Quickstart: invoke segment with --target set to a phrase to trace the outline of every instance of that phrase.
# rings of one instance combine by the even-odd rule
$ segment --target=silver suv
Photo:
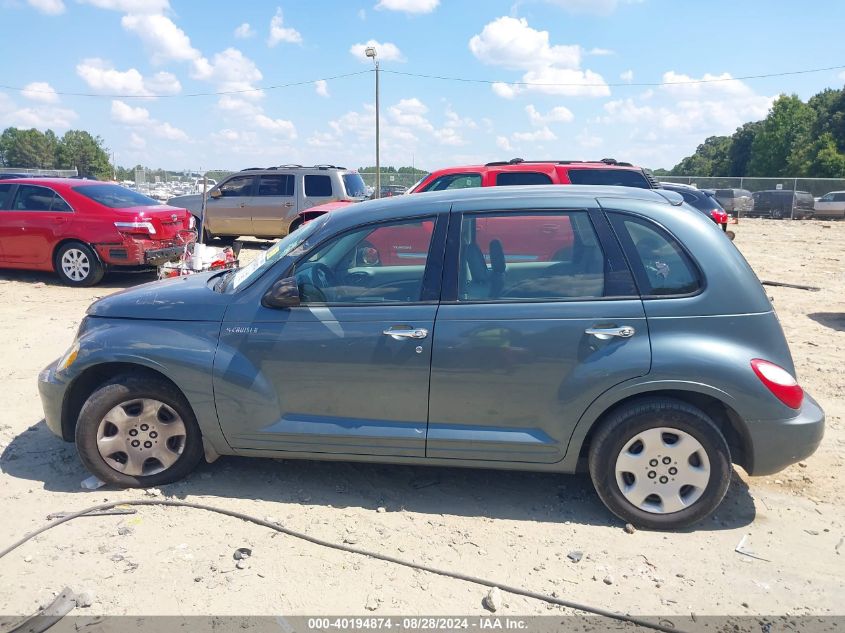
[[[203,226],[205,240],[215,238],[230,239],[243,235],[270,238],[283,237],[297,227],[299,213],[309,207],[335,201],[359,201],[366,198],[366,186],[361,176],[356,171],[332,165],[319,165],[308,167],[297,165],[284,165],[276,167],[246,169],[231,175],[210,189],[207,194],[205,218],[202,223],[202,195],[197,194],[174,197],[167,202],[188,209],[197,218],[197,226]]]

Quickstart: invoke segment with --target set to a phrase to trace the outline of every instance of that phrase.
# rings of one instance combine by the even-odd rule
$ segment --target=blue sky
[[[514,157],[576,159],[614,157],[654,168],[672,166],[711,134],[727,134],[744,121],[762,118],[776,94],[794,92],[806,98],[826,87],[843,87],[843,70],[762,79],[695,84],[694,79],[743,76],[844,65],[845,3],[833,0],[801,5],[786,1],[660,0],[297,0],[271,1],[103,0],[0,0],[4,36],[0,45],[2,84],[23,90],[0,89],[0,126],[88,130],[102,136],[120,164],[185,169],[232,169],[286,163],[374,164],[374,79],[372,72],[315,84],[312,80],[372,69],[360,53],[366,43],[375,42],[383,70],[493,80],[496,84],[447,81],[381,73],[382,164],[416,164],[424,169]],[[306,81],[300,86],[270,90],[271,85]],[[192,97],[189,93],[243,92]],[[648,88],[636,83],[668,83]],[[61,93],[91,93],[95,98]]]

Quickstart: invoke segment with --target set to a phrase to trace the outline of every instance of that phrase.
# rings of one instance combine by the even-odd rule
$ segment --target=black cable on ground
[[[678,629],[601,608],[582,604],[529,590],[524,588],[496,582],[486,579],[434,567],[348,545],[331,542],[287,528],[280,524],[264,520],[244,513],[199,503],[162,499],[163,500],[132,500],[111,502],[97,505],[69,514],[28,533],[11,545],[0,551],[0,559],[33,538],[55,527],[93,512],[111,509],[120,506],[166,506],[198,509],[220,514],[243,520],[320,546],[355,554],[454,579],[489,587],[496,587],[505,592],[588,613],[620,621],[627,622],[650,629],[667,633],[679,633]]]

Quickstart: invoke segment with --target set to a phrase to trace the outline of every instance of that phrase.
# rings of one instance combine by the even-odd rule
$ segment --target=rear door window
[[[539,185],[552,184],[552,179],[546,174],[537,172],[520,171],[516,172],[501,172],[496,175],[496,185],[500,186]]]
[[[482,179],[481,174],[475,173],[457,173],[442,176],[436,179],[426,187],[423,191],[435,191],[457,189],[482,187]]]
[[[656,224],[647,220],[619,213],[608,213],[609,217],[630,261],[642,295],[659,297],[688,295],[697,292],[702,286],[702,279],[695,265],[677,241],[668,233]]]
[[[15,200],[12,206],[14,210],[25,211],[46,211],[50,210],[54,196],[54,192],[50,189],[45,187],[29,185],[19,185]]]
[[[258,196],[294,196],[294,175],[265,175],[259,177]]]
[[[571,184],[614,186],[623,186],[639,188],[650,189],[651,187],[648,180],[641,172],[633,170],[613,169],[608,168],[604,169],[575,169],[569,168],[568,173]]]
[[[54,196],[51,207],[50,211],[65,212],[72,212],[73,210],[65,201],[62,197],[55,193]]]
[[[836,193],[835,195],[834,193],[833,201],[838,202],[845,202],[845,193]]]
[[[305,181],[305,195],[311,197],[329,197],[333,195],[332,185],[330,176],[326,175],[306,175],[304,179]]]

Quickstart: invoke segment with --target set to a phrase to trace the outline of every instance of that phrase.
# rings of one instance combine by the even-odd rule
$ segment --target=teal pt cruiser
[[[146,284],[99,300],[92,305],[67,353],[40,373],[39,386],[47,423],[54,433],[76,445],[83,464],[101,480],[122,487],[153,487],[183,478],[202,460],[224,455],[318,459],[590,473],[599,497],[616,516],[642,527],[669,529],[690,525],[711,514],[726,493],[734,463],[753,475],[771,474],[813,453],[823,436],[824,413],[799,386],[789,348],[770,301],[745,259],[717,227],[671,192],[584,186],[534,186],[445,191],[366,202],[317,218],[274,244],[244,268]]]

